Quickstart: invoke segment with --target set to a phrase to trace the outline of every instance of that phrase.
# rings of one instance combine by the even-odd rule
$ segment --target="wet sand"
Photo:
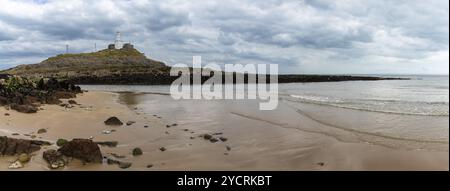
[[[94,141],[119,141],[117,148],[101,147],[102,153],[108,157],[110,152],[127,157],[120,160],[134,163],[128,170],[330,170],[449,170],[448,145],[446,149],[434,151],[428,150],[393,148],[359,140],[356,135],[354,140],[342,139],[329,129],[318,131],[321,125],[305,117],[292,116],[291,112],[282,112],[290,109],[282,107],[275,113],[261,113],[255,114],[250,106],[238,107],[240,103],[228,104],[217,101],[204,102],[182,101],[174,101],[167,95],[146,95],[130,93],[90,92],[80,95],[75,100],[81,105],[68,109],[55,105],[44,105],[42,110],[35,114],[22,114],[0,108],[0,136],[30,139],[23,134],[36,135],[38,139],[54,142],[59,138],[88,138],[92,136]],[[75,160],[62,170],[112,170],[123,171],[118,166],[105,164],[83,164]],[[17,170],[49,170],[46,163],[42,158],[42,151],[57,146],[50,146],[42,149],[33,156],[31,162],[27,163],[24,168]],[[137,121],[132,126],[111,127],[105,126],[103,121],[112,116],[116,116],[124,122]],[[211,134],[219,133],[215,137],[226,137],[228,141],[212,143],[198,136],[206,133]],[[0,170],[5,170],[16,157],[0,157]],[[144,152],[143,156],[132,157],[131,150],[139,146]],[[37,129],[46,128],[48,133],[36,134]],[[110,134],[101,134],[104,129],[117,131]],[[279,121],[265,120],[276,117]],[[167,128],[166,126],[174,123],[178,125]],[[160,151],[160,147],[166,147],[166,151]],[[12,136],[17,132],[20,136]],[[9,113],[10,117],[3,114]]]

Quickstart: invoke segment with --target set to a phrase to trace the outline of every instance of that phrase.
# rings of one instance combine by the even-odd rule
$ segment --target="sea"
[[[448,151],[449,143],[449,76],[415,75],[373,75],[383,77],[396,77],[407,78],[411,80],[354,81],[337,82],[295,83],[279,84],[278,97],[279,101],[277,109],[270,111],[259,111],[257,100],[174,100],[170,95],[170,86],[122,85],[81,85],[82,89],[92,91],[101,91],[118,92],[128,96],[123,102],[133,107],[139,107],[146,114],[162,113],[192,125],[223,127],[242,124],[239,120],[246,120],[247,124],[253,121],[265,122],[269,125],[287,128],[295,128],[306,132],[321,133],[344,142],[361,142],[395,148],[408,149]],[[130,99],[130,91],[134,97]]]

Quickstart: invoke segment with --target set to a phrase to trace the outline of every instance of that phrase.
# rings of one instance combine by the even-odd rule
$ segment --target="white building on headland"
[[[108,45],[108,49],[121,49],[118,47],[122,47],[122,49],[134,49],[134,46],[130,43],[123,43],[123,41],[121,39],[121,34],[120,32],[116,32],[116,38],[114,44],[110,44]]]

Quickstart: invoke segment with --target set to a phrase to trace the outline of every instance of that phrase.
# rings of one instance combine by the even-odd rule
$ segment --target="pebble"
[[[39,134],[42,134],[47,132],[47,130],[45,129],[40,129],[36,132]]]
[[[228,139],[224,137],[220,137],[219,139],[223,142],[226,142]]]
[[[216,138],[212,138],[208,140],[210,140],[210,142],[214,143],[220,141]]]
[[[126,122],[126,125],[129,126],[133,125],[133,124],[137,122],[134,121],[130,121]]]
[[[208,134],[204,134],[203,137],[204,139],[209,140],[213,137],[212,136]]]
[[[139,148],[134,148],[132,152],[133,156],[138,156],[143,154],[142,150]]]

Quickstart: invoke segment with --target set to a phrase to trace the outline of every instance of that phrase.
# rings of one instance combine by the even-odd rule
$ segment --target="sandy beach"
[[[37,114],[23,114],[0,107],[0,136],[28,139],[34,134],[37,140],[45,140],[53,143],[60,138],[70,140],[74,138],[91,138],[95,141],[118,141],[118,146],[113,148],[101,146],[101,150],[104,156],[111,157],[111,153],[126,156],[121,160],[133,163],[131,167],[125,170],[286,170],[415,170],[449,170],[449,161],[448,144],[442,146],[444,150],[408,149],[397,148],[361,141],[346,141],[322,131],[313,131],[314,127],[320,128],[316,122],[307,118],[295,117],[298,126],[286,125],[282,118],[294,119],[289,116],[279,116],[279,122],[266,120],[246,114],[245,108],[238,111],[228,110],[218,111],[215,107],[217,103],[208,103],[211,110],[194,115],[196,111],[205,109],[205,104],[189,104],[189,110],[180,110],[186,103],[173,101],[168,95],[146,95],[146,101],[141,100],[141,94],[133,93],[118,93],[95,91],[90,91],[78,95],[75,101],[79,104],[70,109],[55,105],[43,105]],[[122,170],[117,165],[99,164],[83,164],[75,159],[62,170],[111,170],[115,171]],[[47,163],[42,158],[42,151],[57,147],[53,145],[45,147],[34,153],[32,159],[21,170],[49,170]],[[105,125],[103,121],[114,115],[124,122],[131,121],[137,122],[129,126],[111,127]],[[8,170],[8,167],[17,157],[0,157],[0,170]],[[206,133],[218,138],[223,136],[227,141],[211,142],[199,137]],[[142,156],[133,156],[132,151],[136,146],[143,150]],[[37,129],[45,128],[47,133],[37,134]],[[115,130],[109,134],[102,134],[103,130]],[[143,102],[147,104],[145,108],[140,107]],[[176,123],[176,126],[165,127]],[[190,119],[182,118],[189,115]],[[216,116],[222,116],[218,121]],[[161,146],[167,150],[161,151]],[[3,115],[9,112],[9,116]]]

